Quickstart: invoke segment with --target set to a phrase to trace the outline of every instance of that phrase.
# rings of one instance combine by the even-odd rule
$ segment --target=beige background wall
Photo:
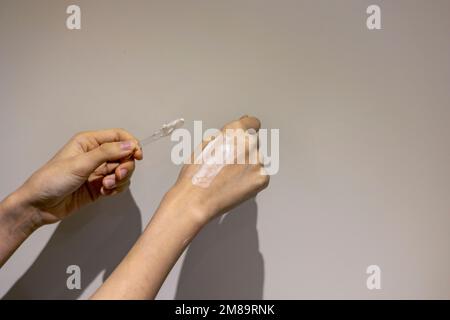
[[[450,2],[445,0],[421,1],[230,0],[224,1],[34,1],[0,0],[0,147],[2,151],[0,197],[6,196],[54,153],[75,131],[122,126],[142,138],[166,121],[183,116],[191,129],[193,120],[203,120],[205,126],[216,127],[245,113],[258,116],[265,127],[281,129],[281,165],[279,174],[273,177],[269,189],[222,221],[214,221],[196,240],[187,254],[175,266],[158,298],[234,297],[239,298],[450,298],[450,103]],[[171,141],[165,139],[145,149],[146,159],[137,168],[131,192],[89,208],[58,225],[47,226],[35,233],[0,271],[0,297],[57,298],[87,298],[121,259],[149,220],[161,197],[175,179],[179,169],[170,162]],[[371,3],[381,5],[383,30],[372,32],[365,27],[366,9]],[[81,266],[83,291],[67,291],[65,268],[72,263]],[[79,4],[82,11],[82,29],[76,32],[65,29],[66,8],[70,4]],[[367,265],[378,264],[382,271],[382,290],[369,291],[365,286]]]

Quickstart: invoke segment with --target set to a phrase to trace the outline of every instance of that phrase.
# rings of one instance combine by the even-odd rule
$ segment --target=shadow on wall
[[[217,218],[207,225],[197,236],[188,248],[179,278],[175,299],[263,299],[264,272],[264,262],[263,257],[259,250],[258,235],[256,226],[257,220],[257,205],[254,199],[250,199],[221,219]]]
[[[142,230],[141,214],[129,190],[114,197],[104,199],[81,210],[59,224],[46,246],[33,264],[5,295],[2,299],[77,299],[94,279],[104,270],[103,280],[105,280],[135,243]],[[68,290],[66,284],[67,279],[70,275],[65,272],[69,265],[78,265],[81,269],[81,290]]]

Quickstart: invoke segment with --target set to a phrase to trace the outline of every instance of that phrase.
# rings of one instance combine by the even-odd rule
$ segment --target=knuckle
[[[261,190],[267,188],[267,187],[269,184],[270,180],[270,176],[266,174],[260,174],[258,180],[258,186]]]
[[[253,117],[249,117],[243,118],[239,120],[241,127],[245,127],[247,125],[245,125],[246,123],[249,124],[251,123],[256,129],[259,129],[261,126],[261,122],[258,118],[251,116]]]
[[[81,131],[79,132],[74,135],[73,134],[72,140],[78,141],[86,139],[89,134],[89,131]]]
[[[225,130],[230,129],[235,129],[242,128],[243,126],[241,121],[239,120],[235,120],[237,121],[233,121],[225,125],[223,129]]]
[[[114,130],[116,134],[118,141],[122,138],[120,137],[126,137],[124,138],[131,140],[136,138],[130,133],[130,132],[123,128],[119,127],[120,128],[115,128]]]
[[[254,119],[256,123],[256,127],[259,128],[261,127],[261,122],[258,118],[254,117],[252,118]]]
[[[127,133],[127,132],[124,128],[119,127],[112,129],[117,133]]]
[[[256,165],[252,165],[252,168],[255,173],[256,174],[260,175],[261,170],[262,166],[259,164],[254,164]]]
[[[115,128],[113,129],[112,129],[114,136],[114,141],[120,141],[121,133],[122,133],[122,129],[120,128]]]
[[[109,145],[111,144],[107,143],[103,143],[105,144],[102,144],[98,147],[100,152],[108,154],[106,153],[109,153]]]

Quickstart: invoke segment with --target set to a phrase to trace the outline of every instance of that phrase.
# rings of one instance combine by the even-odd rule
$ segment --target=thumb
[[[75,165],[76,171],[79,175],[88,176],[97,168],[103,163],[108,162],[116,161],[120,159],[125,158],[131,155],[138,147],[137,141],[131,140],[126,141],[116,142],[104,143],[92,150],[88,152],[84,153],[80,155],[75,158]]]

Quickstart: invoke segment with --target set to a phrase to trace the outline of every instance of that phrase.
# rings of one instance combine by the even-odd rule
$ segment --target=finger
[[[135,152],[133,156],[135,160],[142,160],[143,158],[143,151],[141,147],[139,146]]]
[[[115,189],[106,189],[105,187],[101,187],[100,192],[101,195],[103,196],[107,196],[111,195],[114,190]]]
[[[259,163],[259,159],[258,140],[258,136],[255,134],[247,134],[246,137],[246,146],[248,146],[248,149],[246,150],[248,154],[248,163],[251,164],[255,164]]]
[[[134,162],[132,161],[128,161],[128,162],[121,164],[115,171],[115,172],[104,177],[102,181],[102,186],[107,190],[109,190],[117,188],[125,184],[129,181],[134,170]]]
[[[222,131],[224,131],[228,129],[242,129],[245,131],[251,129],[255,130],[256,132],[260,129],[261,125],[260,120],[254,117],[249,116],[245,115],[238,120],[232,122],[225,125],[222,129]]]
[[[256,131],[260,130],[261,124],[260,120],[255,117],[252,117],[246,116],[242,118],[239,121],[241,125],[244,130],[254,129]]]
[[[119,186],[114,190],[118,192],[117,193],[123,192],[124,190],[128,189],[131,183],[131,182],[129,179],[127,182]]]
[[[120,164],[121,163],[115,162],[111,163],[107,163],[105,162],[96,169],[95,170],[94,172],[96,175],[105,176],[109,174],[115,170]]]
[[[135,164],[134,160],[127,160],[119,165],[115,170],[115,173],[116,181],[120,181],[126,179],[124,178],[129,178],[132,174],[135,168]]]
[[[105,143],[94,149],[88,152],[79,155],[74,158],[75,162],[74,169],[76,173],[83,176],[87,176],[91,173],[97,168],[101,165],[106,162],[113,162],[125,158],[129,157],[137,148],[137,142],[133,140],[128,140],[128,141]]]
[[[99,145],[110,142],[118,142],[130,140],[136,140],[137,142],[137,138],[126,130],[119,128],[115,128],[113,129],[108,129],[104,130],[92,131],[85,132],[86,135],[96,140],[98,144]]]
[[[102,185],[106,190],[110,190],[115,188],[117,185],[117,181],[115,173],[113,173],[106,176],[102,179]]]
[[[258,163],[263,167],[270,164],[270,161],[264,157],[264,153],[259,149],[258,150]]]
[[[101,194],[105,196],[110,196],[115,195],[122,192],[127,189],[128,189],[130,185],[130,181],[129,180],[124,184],[122,185],[117,187],[117,188],[109,190],[107,189],[102,188],[101,190]]]
[[[115,129],[110,129],[94,131],[87,131],[77,135],[79,139],[86,144],[86,151],[90,151],[95,148],[102,144],[112,142],[119,142],[123,141],[132,140],[138,142],[137,138],[129,132],[123,129],[119,128],[113,128]],[[133,157],[137,160],[143,160],[143,153],[141,149],[137,148]]]
[[[128,177],[122,180],[117,182],[115,188],[113,189],[118,189],[124,186],[125,185],[129,185],[131,181],[131,179],[132,178]]]

